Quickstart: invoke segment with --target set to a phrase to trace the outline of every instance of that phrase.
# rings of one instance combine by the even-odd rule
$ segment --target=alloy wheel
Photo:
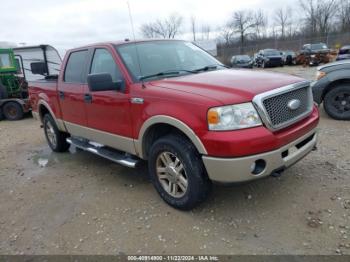
[[[53,147],[56,147],[57,143],[56,135],[54,130],[53,126],[49,120],[46,124],[45,129],[46,134],[49,141]]]
[[[176,198],[180,198],[184,196],[187,190],[188,186],[188,178],[185,171],[184,167],[180,159],[171,152],[163,152],[158,155],[156,162],[156,170],[159,181],[165,191],[171,196]]]

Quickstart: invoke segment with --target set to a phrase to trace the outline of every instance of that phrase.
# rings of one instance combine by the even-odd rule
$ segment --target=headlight
[[[313,54],[314,55],[309,56],[312,58],[315,58],[317,56]]]
[[[326,73],[322,71],[317,71],[316,76],[316,80],[319,80],[325,76],[326,76]]]
[[[246,128],[258,126],[262,125],[260,118],[252,103],[244,103],[242,104],[234,105],[218,107],[212,108],[208,110],[207,118],[209,130],[216,130],[220,131],[241,129]]]

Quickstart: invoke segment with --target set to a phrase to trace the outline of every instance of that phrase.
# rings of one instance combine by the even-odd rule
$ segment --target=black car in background
[[[251,57],[247,55],[237,55],[232,57],[230,61],[231,67],[238,68],[253,68],[253,61]]]
[[[330,52],[330,50],[326,44],[324,43],[318,43],[314,44],[305,44],[302,48],[300,52],[301,54],[308,55],[322,54],[326,54]]]
[[[265,49],[259,51],[257,56],[255,59],[255,64],[259,67],[265,68],[268,67],[284,66],[283,58],[280,52],[280,51],[273,49]]]
[[[336,59],[337,61],[342,60],[350,59],[350,45],[346,45],[348,46],[344,46],[341,48],[340,49]]]

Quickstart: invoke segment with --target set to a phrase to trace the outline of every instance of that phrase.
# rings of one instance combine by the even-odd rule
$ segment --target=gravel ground
[[[73,149],[69,153],[61,154],[53,153],[49,150],[38,122],[29,117],[19,122],[0,121],[0,254],[187,254],[350,254],[350,150],[349,123],[332,120],[321,110],[318,150],[310,154],[303,160],[288,170],[279,178],[271,177],[245,184],[226,187],[215,185],[212,196],[201,206],[190,212],[180,212],[166,205],[159,197],[148,180],[146,168],[128,169],[91,154]],[[300,67],[285,67],[273,70],[300,75],[310,79],[314,76],[315,69],[304,69]]]

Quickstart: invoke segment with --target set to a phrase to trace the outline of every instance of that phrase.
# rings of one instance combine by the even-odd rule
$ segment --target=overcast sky
[[[94,42],[132,38],[131,28],[126,0],[48,0],[44,1],[32,0],[13,0],[9,1],[2,1],[0,21],[1,26],[0,33],[0,41],[6,41],[18,44],[23,42],[27,45],[40,44],[50,44],[59,49],[61,53],[70,48]],[[220,0],[144,0],[129,0],[134,23],[136,38],[141,38],[140,25],[154,20],[158,18],[163,18],[175,12],[184,17],[183,33],[181,38],[189,38],[190,25],[190,17],[195,15],[199,28],[202,23],[209,24],[213,30],[224,23],[234,10],[247,9],[254,10],[260,8],[270,11],[268,9],[282,7],[289,3],[297,3],[297,0],[232,0],[228,1]]]

